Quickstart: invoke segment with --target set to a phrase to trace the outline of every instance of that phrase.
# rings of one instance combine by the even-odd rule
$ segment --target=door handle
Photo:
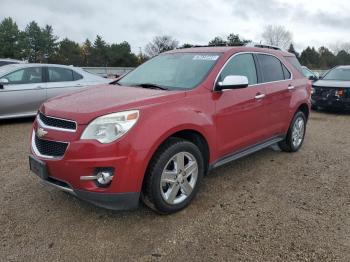
[[[294,87],[296,86],[290,85],[288,86],[288,90],[292,90],[296,88]]]
[[[265,97],[267,95],[263,94],[257,94],[255,97],[256,100],[259,100]]]

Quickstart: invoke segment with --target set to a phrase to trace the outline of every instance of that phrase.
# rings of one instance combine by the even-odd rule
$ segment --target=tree
[[[240,39],[239,35],[238,34],[234,34],[230,33],[232,34],[228,35],[227,40],[227,45],[230,46],[242,46],[252,41],[248,40]]]
[[[209,41],[208,45],[211,46],[226,46],[227,44],[227,42],[221,37],[218,36],[216,37],[210,41]]]
[[[187,43],[186,43],[181,46],[179,47],[182,48],[189,48],[194,47],[194,45]]]
[[[288,49],[288,52],[291,53],[295,54],[296,57],[299,58],[299,54],[295,49],[293,43],[291,43]]]
[[[350,54],[350,42],[345,42],[339,43],[338,41],[338,43],[331,45],[331,49],[333,50],[335,54],[337,54],[342,51],[344,51],[349,54]]]
[[[37,23],[35,21],[31,21],[27,26],[25,30],[25,38],[24,42],[25,48],[25,57],[26,55],[28,61],[31,62],[41,62],[44,60],[43,55],[44,44],[43,35],[41,30]]]
[[[109,64],[108,51],[109,47],[106,43],[102,38],[101,36],[97,35],[93,45],[93,47],[91,55],[91,60],[92,66],[108,66]]]
[[[91,57],[93,50],[93,48],[90,40],[88,39],[86,39],[82,46],[80,50],[80,53],[83,67],[84,66],[91,66]]]
[[[120,66],[133,67],[137,65],[138,63],[138,59],[136,55],[131,52],[131,48],[128,42],[125,41],[119,44],[112,44],[109,49],[108,54],[108,55],[110,62],[110,66]]]
[[[11,58],[21,58],[20,41],[20,32],[16,23],[9,17],[10,18],[5,18],[0,24],[0,57]]]
[[[56,50],[58,45],[57,40],[58,40],[57,36],[54,35],[53,32],[52,26],[46,25],[45,28],[42,29],[42,49],[43,47],[42,53],[43,59],[47,61],[48,62],[52,62],[52,61],[54,58]]]
[[[79,44],[66,38],[59,43],[59,45],[58,50],[55,59],[55,63],[63,64],[68,65],[80,66],[81,64],[80,48]]]
[[[335,56],[328,48],[324,47],[320,47],[318,52],[320,56],[320,58],[319,67],[317,68],[324,69],[328,69],[335,66],[336,64],[336,58]]]
[[[277,26],[269,25],[267,26],[266,26],[264,31],[262,35],[262,37],[265,43],[270,45],[277,46],[283,49],[287,49],[290,45],[292,41],[292,36],[291,32],[287,30],[282,26]]]
[[[156,36],[153,40],[146,45],[145,50],[146,54],[151,57],[155,56],[163,52],[167,51],[172,50],[178,47],[179,43],[178,41],[170,36]]]
[[[319,68],[320,61],[320,57],[318,52],[316,51],[314,47],[310,48],[311,47],[307,47],[301,54],[300,59],[301,64],[313,69],[315,69]]]
[[[350,65],[350,54],[344,50],[340,50],[336,56],[337,64],[340,65]]]

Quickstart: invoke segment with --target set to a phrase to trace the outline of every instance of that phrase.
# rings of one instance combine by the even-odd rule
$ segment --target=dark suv
[[[102,85],[52,99],[42,105],[33,126],[30,162],[31,170],[48,183],[96,205],[116,210],[137,208],[140,198],[150,207],[161,213],[177,212],[187,206],[196,194],[203,176],[212,169],[277,143],[284,151],[295,152],[302,146],[309,112],[311,87],[309,82],[301,73],[300,65],[293,54],[269,48],[245,47],[203,47],[177,50],[164,53],[150,60],[112,84]]]

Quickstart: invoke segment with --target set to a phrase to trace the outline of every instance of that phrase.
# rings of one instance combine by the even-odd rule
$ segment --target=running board
[[[261,150],[279,142],[283,140],[284,140],[284,136],[279,136],[268,140],[262,143],[249,147],[246,149],[237,152],[230,155],[226,156],[212,164],[209,169],[213,169],[226,164],[230,162],[241,158]]]

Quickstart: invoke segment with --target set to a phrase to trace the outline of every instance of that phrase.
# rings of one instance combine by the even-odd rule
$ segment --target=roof
[[[244,46],[207,46],[203,47],[194,47],[190,48],[176,49],[166,52],[167,53],[189,53],[193,52],[204,53],[224,53],[229,52],[233,53],[240,52],[263,52],[277,55],[290,56],[295,56],[294,54],[284,51],[280,50],[276,50],[269,48],[252,47]]]

